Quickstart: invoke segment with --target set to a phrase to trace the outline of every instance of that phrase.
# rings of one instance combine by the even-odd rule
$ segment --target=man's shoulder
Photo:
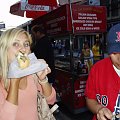
[[[97,67],[106,67],[106,66],[111,64],[111,61],[109,57],[102,59],[95,63],[94,66]]]

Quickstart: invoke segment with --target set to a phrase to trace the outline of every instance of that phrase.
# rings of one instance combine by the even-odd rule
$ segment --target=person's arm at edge
[[[88,99],[90,98],[86,97],[86,102],[87,106],[92,113],[97,114],[100,109],[104,107],[103,106],[99,104],[98,103],[97,101],[93,99]]]

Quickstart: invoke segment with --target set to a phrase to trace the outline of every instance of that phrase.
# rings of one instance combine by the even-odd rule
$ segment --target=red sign
[[[34,5],[40,5],[49,6],[50,7],[50,11],[46,12],[48,11],[42,11],[44,10],[38,11],[31,11],[27,10],[29,11],[26,10],[21,10],[21,2],[19,1],[18,3],[14,4],[11,6],[10,7],[10,13],[16,15],[24,17],[24,12],[26,11],[26,17],[29,18],[34,18],[34,19],[39,17],[57,8],[58,6],[57,5],[57,1],[55,0],[48,0],[50,1],[46,0],[36,0],[38,1],[32,0],[28,0],[28,2],[31,6]]]
[[[74,108],[81,108],[86,106],[86,102],[84,92],[85,92],[86,82],[88,76],[86,75],[82,75],[84,76],[79,76],[81,77],[77,79],[74,84]]]
[[[102,6],[94,6],[76,5],[72,4],[72,15],[73,19],[74,33],[76,34],[87,33],[91,33],[105,32],[106,30],[106,24],[107,26],[106,17],[106,8]],[[51,35],[63,34],[72,33],[72,26],[71,15],[69,5],[63,5],[57,9],[45,15],[38,18],[33,21],[32,22],[33,25],[37,24],[43,26],[48,34]]]
[[[82,4],[87,2],[87,0],[58,0],[59,4],[62,5],[72,3],[77,3]]]
[[[28,3],[32,5],[43,5],[50,6],[52,11],[54,9],[57,7],[57,1],[55,0],[35,0],[37,1],[33,0],[28,0]],[[47,11],[26,11],[26,17],[31,18],[37,18],[47,13]]]
[[[66,32],[71,31],[72,28],[71,25],[72,27],[71,22],[69,8],[68,6],[62,6],[57,9],[49,13],[34,20],[32,22],[33,25],[38,24],[39,24],[39,25],[44,27],[47,33],[47,34],[52,35],[61,34],[68,33]]]
[[[106,18],[106,7],[102,6],[87,6],[83,5],[85,6],[81,5],[82,6],[78,5],[73,5],[72,8],[73,19],[74,29],[75,33],[82,32],[105,32],[106,30],[107,21]]]

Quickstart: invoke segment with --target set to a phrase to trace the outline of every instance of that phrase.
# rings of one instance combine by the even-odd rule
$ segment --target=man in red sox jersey
[[[89,109],[95,114],[93,118],[93,120],[120,120],[120,80],[120,24],[117,24],[111,28],[108,34],[107,40],[108,50],[108,57],[101,60],[94,64],[89,74],[86,86],[85,94],[86,98],[86,102]]]

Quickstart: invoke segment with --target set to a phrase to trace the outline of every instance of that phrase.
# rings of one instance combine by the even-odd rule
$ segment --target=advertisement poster
[[[74,32],[75,34],[84,33],[91,33],[106,32],[107,25],[106,14],[106,7],[104,6],[95,6],[81,5],[77,5],[73,4],[72,7],[72,20],[71,17],[71,12],[69,6],[70,5],[64,5],[55,10],[36,20],[35,19],[33,24],[40,24],[38,25],[44,24],[45,29],[47,33],[47,34],[52,35],[62,34],[70,32],[72,32],[72,22],[74,27]],[[73,19],[73,23],[72,21]]]
[[[102,6],[86,6],[88,5],[84,6],[74,5],[72,7],[72,12],[73,20],[74,30],[76,33],[79,32],[105,32],[106,30],[107,21],[106,18],[106,7]]]

